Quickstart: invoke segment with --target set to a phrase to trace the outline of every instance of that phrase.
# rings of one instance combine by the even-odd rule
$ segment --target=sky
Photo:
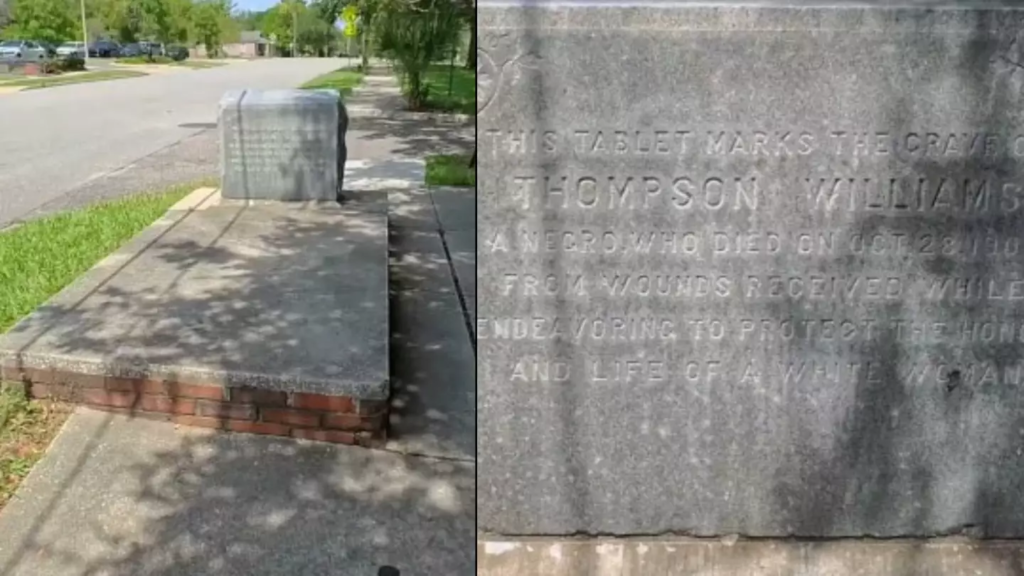
[[[246,10],[261,11],[269,8],[278,3],[279,0],[235,0],[236,10]]]

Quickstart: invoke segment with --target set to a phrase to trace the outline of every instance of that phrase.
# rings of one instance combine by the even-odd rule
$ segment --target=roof
[[[246,43],[265,44],[269,42],[264,38],[262,36],[261,32],[257,31],[241,31],[239,43]]]

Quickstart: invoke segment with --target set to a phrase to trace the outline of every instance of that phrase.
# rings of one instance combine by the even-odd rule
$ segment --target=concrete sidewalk
[[[380,565],[399,567],[403,576],[474,575],[475,477],[473,464],[244,434],[223,434],[81,409],[69,421],[51,449],[0,515],[0,574],[7,576],[283,576],[375,576]]]

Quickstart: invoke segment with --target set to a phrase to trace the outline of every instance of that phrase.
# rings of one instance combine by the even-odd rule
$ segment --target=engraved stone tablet
[[[520,7],[485,5],[480,8],[479,98],[479,433],[480,529],[505,534],[663,534],[778,536],[923,536],[964,532],[1002,537],[1024,537],[1024,33],[1024,12],[1017,10],[740,7],[736,6]]]
[[[344,138],[347,127],[347,115],[338,94],[330,90],[271,90],[267,91],[239,90],[228,92],[219,103],[219,128],[221,132],[221,169],[223,197],[235,199],[284,200],[337,200],[343,176],[346,151]]]

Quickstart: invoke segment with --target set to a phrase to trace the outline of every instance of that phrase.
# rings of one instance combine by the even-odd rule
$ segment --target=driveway
[[[210,161],[216,162],[218,151],[211,128],[216,124],[216,103],[227,90],[241,88],[292,88],[313,77],[344,66],[343,59],[272,59],[234,63],[218,68],[29,91],[0,97],[0,228],[23,218],[104,197],[173,183],[209,174]],[[117,176],[114,186],[96,186],[102,182]]]

